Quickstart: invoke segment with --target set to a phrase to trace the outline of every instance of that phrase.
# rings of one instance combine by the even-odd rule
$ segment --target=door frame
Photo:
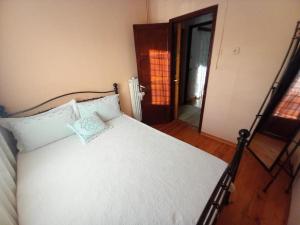
[[[170,49],[171,53],[170,64],[171,91],[171,110],[173,119],[174,119],[175,97],[175,85],[174,83],[176,71],[176,41],[174,41],[176,37],[176,31],[174,28],[175,24],[207,14],[212,12],[213,17],[212,22],[212,26],[208,58],[206,75],[203,93],[202,106],[200,112],[200,119],[198,128],[198,132],[201,132],[205,105],[207,89],[208,82],[209,78],[211,62],[213,45],[214,41],[215,31],[218,9],[218,5],[214,5],[209,7],[205,8],[177,17],[173,18],[169,20],[170,32]]]

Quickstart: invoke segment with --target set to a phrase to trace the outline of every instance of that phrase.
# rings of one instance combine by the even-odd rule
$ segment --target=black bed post
[[[239,137],[237,138],[238,142],[236,147],[236,151],[232,160],[229,165],[229,174],[231,177],[231,182],[232,184],[235,180],[240,163],[243,153],[245,145],[247,144],[248,138],[250,136],[250,132],[246,129],[241,129],[239,132]],[[229,203],[230,191],[228,190],[225,196],[225,204],[227,204]]]
[[[118,88],[118,84],[117,83],[113,83],[113,86],[115,94],[118,94],[119,93]]]
[[[250,132],[246,129],[241,129],[239,132],[239,137],[237,138],[238,142],[236,148],[236,153],[233,158],[229,166],[230,167],[230,171],[232,179],[232,182],[234,182],[238,169],[240,163],[244,148],[248,140],[247,140],[250,135]]]

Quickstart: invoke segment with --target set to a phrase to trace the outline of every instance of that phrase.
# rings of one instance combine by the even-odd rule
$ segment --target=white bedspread
[[[83,146],[75,135],[28,153],[19,153],[18,158],[17,199],[18,200],[19,225],[159,225],[179,224],[183,225],[196,224],[210,196],[227,165],[225,162],[192,146],[149,127],[124,115],[109,122],[113,127],[88,144]]]

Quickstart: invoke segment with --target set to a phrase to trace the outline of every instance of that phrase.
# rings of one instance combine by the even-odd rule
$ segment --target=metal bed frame
[[[229,164],[220,179],[204,209],[197,224],[198,225],[210,225],[215,223],[219,214],[221,210],[225,205],[229,204],[229,200],[231,192],[230,191],[231,184],[233,184],[235,180],[238,170],[243,153],[246,144],[250,135],[249,131],[245,129],[241,129],[239,132],[239,137],[237,138],[238,142],[236,147],[236,151],[231,162]]]
[[[237,142],[236,151],[231,162],[229,164],[222,175],[210,197],[196,225],[210,225],[215,223],[220,212],[224,205],[229,204],[230,193],[230,188],[235,180],[238,170],[241,159],[243,154],[244,148],[248,141],[248,138],[250,135],[249,131],[245,129],[241,129],[239,132],[239,137],[237,138]],[[105,91],[85,91],[73,92],[57,96],[41,103],[37,105],[24,110],[9,114],[5,111],[5,107],[0,105],[0,117],[17,117],[25,113],[31,112],[49,103],[61,98],[68,96],[79,94],[119,94],[117,83],[113,83],[113,90]],[[105,97],[106,96],[101,96],[94,98],[90,98],[78,101],[78,102],[82,102],[86,101],[93,100]],[[30,115],[36,115],[50,110],[53,108],[48,109]]]
[[[45,105],[58,99],[63,98],[67,96],[70,96],[78,94],[111,94],[113,93],[118,94],[119,92],[117,83],[113,83],[113,90],[105,91],[84,91],[72,92],[61,95],[55,97],[45,101],[35,106],[28,108],[27,109],[12,113],[8,113],[5,111],[5,107],[0,105],[0,117],[17,117],[25,113],[32,112],[36,109],[37,109]],[[76,102],[83,102],[87,101],[94,100],[105,97],[106,96],[99,96],[101,97],[88,98],[83,100],[79,100]],[[32,115],[36,115],[50,110],[53,108],[48,108],[48,109],[41,111],[36,112],[38,113],[30,114]]]

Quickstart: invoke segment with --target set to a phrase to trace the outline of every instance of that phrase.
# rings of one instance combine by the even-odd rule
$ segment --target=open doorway
[[[209,71],[212,48],[218,6],[216,5],[174,18],[167,23],[145,24],[136,24],[133,26],[139,86],[139,90],[143,91],[143,99],[141,103],[142,113],[142,121],[148,124],[167,123],[174,119],[178,119],[179,115],[181,120],[188,122],[192,125],[201,129]]]
[[[174,80],[175,85],[174,92],[175,97],[174,106],[174,118],[188,123],[191,125],[197,127],[201,131],[202,120],[204,109],[207,84],[208,80],[210,60],[211,54],[213,37],[217,10],[217,7],[213,7],[190,14],[171,20],[173,32],[173,60],[173,70],[175,79]]]

